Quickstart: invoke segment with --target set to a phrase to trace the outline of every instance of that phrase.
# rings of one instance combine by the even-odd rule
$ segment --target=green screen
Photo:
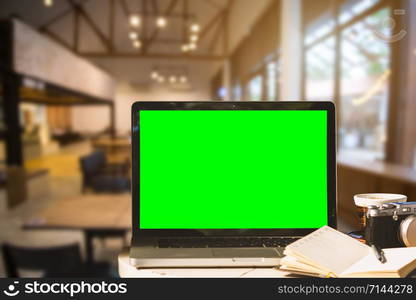
[[[279,111],[265,110],[241,111],[214,110],[188,111],[162,111],[151,110],[139,112],[140,148],[140,229],[263,229],[286,228],[317,228],[327,224],[327,112],[319,110]]]

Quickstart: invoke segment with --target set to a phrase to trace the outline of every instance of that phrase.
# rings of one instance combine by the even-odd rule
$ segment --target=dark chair
[[[117,164],[109,164],[103,151],[98,150],[86,156],[80,158],[80,163],[83,177],[82,184],[82,191],[85,192],[89,188],[96,192],[122,192],[130,190],[130,180],[127,175],[129,169],[129,165],[127,161],[125,163]]]
[[[19,277],[19,270],[42,271],[44,277],[116,277],[116,273],[108,263],[101,263],[87,264],[82,261],[79,245],[77,243],[68,245],[55,247],[41,248],[29,248],[4,244],[2,246],[2,251],[6,273],[7,277]]]
[[[67,132],[61,133],[56,133],[52,135],[52,139],[56,141],[62,146],[68,145],[72,143],[78,142],[83,140],[83,138],[81,134],[74,132],[69,132],[71,131]]]

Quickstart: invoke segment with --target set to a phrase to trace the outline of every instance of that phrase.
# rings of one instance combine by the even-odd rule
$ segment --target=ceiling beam
[[[149,53],[143,54],[145,53],[129,52],[116,52],[112,53],[104,52],[79,52],[78,54],[85,57],[90,58],[142,58],[165,59],[175,59],[198,60],[224,60],[225,57],[221,55],[204,55],[200,54],[196,55],[190,54],[179,54],[157,53]]]
[[[201,40],[214,28],[216,24],[220,24],[218,26],[222,27],[223,47],[223,54],[226,58],[228,55],[229,50],[228,48],[229,32],[228,34],[229,28],[228,24],[229,22],[228,18],[230,9],[234,2],[234,0],[228,0],[227,4],[226,5],[222,10],[218,11],[216,15],[209,21],[208,22],[202,30],[201,29],[200,40]],[[213,47],[216,45],[212,46]]]
[[[147,47],[147,43],[148,27],[148,22],[149,22],[147,14],[148,12],[148,4],[147,0],[140,0],[142,1],[141,3],[142,7],[141,7],[143,15],[143,25],[142,30],[143,48],[145,48]]]
[[[149,39],[147,44],[146,47],[143,47],[143,52],[146,53],[148,49],[156,38],[159,32],[159,27],[156,27],[153,32]],[[163,14],[164,17],[166,17],[171,14],[176,5],[178,1],[179,0],[171,0],[167,8]]]
[[[216,23],[220,21],[223,16],[225,11],[226,11],[226,8],[217,12],[217,14],[215,14],[213,18],[211,18],[201,31],[200,36],[200,40],[202,40],[209,32],[214,26]]]
[[[171,13],[167,15],[165,15],[165,17],[170,18],[177,18],[175,19],[183,18],[184,16],[188,18],[195,18],[196,16],[195,14],[191,13],[185,14],[185,15],[182,13]],[[160,13],[158,14],[150,12],[146,12],[148,13],[144,16],[146,16],[149,18],[156,18],[162,15]],[[142,12],[140,12],[138,13],[142,14]],[[152,1],[154,0],[150,0]]]
[[[80,20],[79,16],[80,16],[78,11],[74,11],[73,28],[73,51],[76,52],[78,51],[79,47],[79,42],[80,24]]]
[[[229,56],[229,18],[230,10],[233,5],[235,0],[228,0],[223,16],[223,55],[227,57]]]
[[[50,37],[53,40],[62,46],[63,46],[69,50],[73,52],[73,48],[70,44],[65,41],[58,35],[49,30],[50,29],[45,28],[43,31],[43,33]]]
[[[50,26],[58,21],[62,19],[66,16],[73,12],[73,7],[71,6],[66,10],[61,13],[60,13],[44,24],[39,27],[38,30],[42,32]],[[83,0],[84,1],[80,4],[82,5],[85,4],[90,0]]]
[[[137,13],[147,17],[150,18],[156,18],[161,16],[162,15],[166,17],[173,18],[183,18],[185,14],[181,13],[175,13],[171,12],[168,14],[164,14],[159,11],[159,8],[156,0],[152,0],[148,1],[152,4],[152,11],[148,10],[145,14],[141,8]],[[122,8],[124,14],[127,18],[129,17],[131,13],[130,9],[126,0],[122,0],[120,1],[119,1]],[[197,16],[193,13],[189,13],[185,15],[188,18],[194,18]]]
[[[121,0],[120,2],[122,9],[124,13],[127,18],[130,16],[130,11],[128,6],[126,0]]]
[[[152,4],[152,9],[154,14],[157,15],[159,14],[158,2],[157,0],[153,0],[149,2],[153,3]]]
[[[109,41],[111,45],[112,51],[114,51],[115,45],[114,35],[115,33],[115,8],[116,10],[115,4],[115,0],[107,0],[109,1],[108,5],[109,5],[109,22],[108,24],[109,26],[108,30],[109,34]]]
[[[208,3],[209,4],[213,7],[218,8],[216,9],[221,9],[223,8],[222,5],[221,5],[214,0],[205,0],[204,2]]]
[[[154,43],[161,44],[180,44],[178,45],[182,44],[183,40],[181,39],[168,38],[164,38],[162,39],[160,38],[154,41]],[[143,40],[144,42],[148,42],[148,40]]]
[[[208,53],[213,53],[221,35],[223,30],[224,19],[224,17],[220,23],[218,23],[217,28],[213,36],[209,46],[208,49]]]
[[[182,0],[183,2],[183,10],[182,14],[183,14],[182,35],[183,42],[184,44],[187,42],[188,28],[188,19],[189,5],[188,0]]]
[[[103,34],[91,17],[85,10],[82,5],[77,4],[74,0],[67,0],[69,4],[73,7],[74,11],[78,12],[84,19],[89,25],[94,32],[108,50],[111,50],[111,44],[107,37]]]

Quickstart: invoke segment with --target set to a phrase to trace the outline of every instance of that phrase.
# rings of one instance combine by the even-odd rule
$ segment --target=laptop
[[[331,102],[135,102],[132,107],[132,238],[130,253],[130,263],[139,268],[176,267],[266,267],[278,265],[286,245],[325,225],[336,228],[336,169],[335,146],[335,108]]]

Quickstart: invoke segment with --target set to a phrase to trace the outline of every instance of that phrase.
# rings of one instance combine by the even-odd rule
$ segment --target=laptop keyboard
[[[212,248],[235,247],[265,247],[267,248],[284,247],[298,239],[293,237],[250,237],[242,238],[224,237],[220,238],[216,237],[214,238],[164,238],[159,240],[159,248]]]

